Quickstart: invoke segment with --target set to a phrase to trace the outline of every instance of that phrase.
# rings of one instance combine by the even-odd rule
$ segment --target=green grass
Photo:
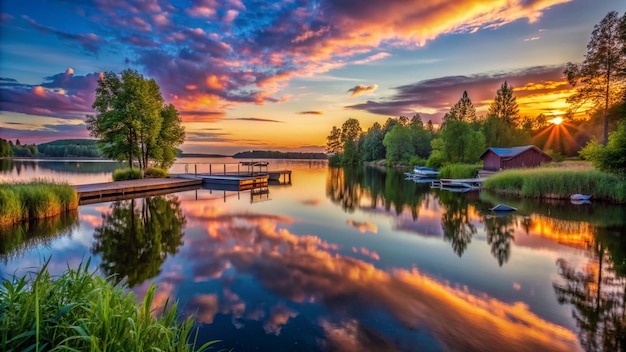
[[[127,169],[118,169],[114,170],[113,175],[112,174],[113,181],[119,181],[137,179],[141,179],[142,177],[141,170],[138,168],[129,169],[131,168],[125,168]]]
[[[161,178],[165,178],[169,177],[169,173],[166,169],[158,168],[149,168],[145,170],[144,176],[146,177]]]
[[[478,175],[478,170],[482,169],[482,165],[470,164],[466,164],[456,163],[454,164],[449,164],[444,166],[439,170],[440,174],[439,175],[440,178],[451,178],[455,179],[462,178],[474,178]]]
[[[507,170],[489,177],[484,184],[484,188],[500,193],[512,194],[524,197],[545,198],[568,198],[572,194],[591,194],[593,199],[622,203],[626,202],[626,179],[610,174],[591,169],[579,168],[543,167],[533,169]]]
[[[156,315],[152,307],[156,287],[151,285],[141,304],[137,305],[135,295],[122,285],[113,285],[93,272],[88,272],[89,260],[85,265],[81,265],[75,270],[70,268],[59,277],[52,277],[47,270],[47,264],[36,274],[3,281],[0,291],[0,351],[30,351],[53,350],[76,351],[180,351],[205,350],[217,341],[211,341],[196,349],[195,344],[197,333],[192,335],[193,323],[191,316],[182,322],[178,322],[177,304],[170,304],[166,301],[162,313]]]
[[[36,180],[26,183],[0,184],[0,226],[4,226],[27,220],[38,219],[50,217],[78,208],[78,196],[74,188],[66,184],[58,183],[42,180]]]

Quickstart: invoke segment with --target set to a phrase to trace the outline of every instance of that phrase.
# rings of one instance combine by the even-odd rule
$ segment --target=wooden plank
[[[202,180],[198,179],[166,178],[148,178],[150,179],[131,180],[74,186],[78,194],[80,199],[118,195],[124,195],[128,193],[132,193],[153,191],[165,189],[174,189],[178,188],[198,185],[202,185]]]
[[[167,189],[153,190],[142,192],[128,193],[122,194],[106,195],[101,197],[83,198],[79,199],[79,205],[87,205],[108,202],[130,199],[135,198],[142,198],[170,194],[173,192],[180,192],[201,189],[201,185],[194,185],[190,186],[187,186]]]

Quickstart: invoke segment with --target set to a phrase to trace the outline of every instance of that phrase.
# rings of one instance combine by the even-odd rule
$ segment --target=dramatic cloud
[[[360,84],[350,89],[348,89],[348,92],[351,92],[351,96],[357,96],[362,94],[371,92],[375,91],[378,87],[378,85],[374,84],[369,86],[365,86],[365,85]]]
[[[287,101],[292,97],[284,92],[293,77],[310,77],[349,65],[367,65],[375,61],[388,60],[393,49],[411,50],[448,33],[467,33],[496,28],[521,20],[532,23],[538,20],[547,9],[571,0],[496,0],[488,2],[473,0],[446,2],[435,0],[326,0],[311,2],[297,2],[282,0],[274,2],[193,0],[186,7],[177,2],[158,0],[89,0],[78,6],[66,1],[56,4],[56,9],[78,14],[82,25],[77,32],[68,31],[52,20],[26,13],[2,14],[3,28],[18,33],[25,29],[55,36],[89,55],[120,57],[117,70],[130,65],[158,82],[167,102],[175,104],[184,121],[215,121],[224,117],[233,106],[244,104],[262,105]],[[48,81],[30,87],[20,90],[16,82],[2,82],[2,109],[48,116],[77,116],[90,110],[93,94],[76,86],[66,87],[62,85],[80,85],[79,77],[66,74],[48,76]],[[409,114],[418,111],[428,116],[438,116],[451,102],[434,100],[434,106],[425,99],[405,96],[404,92],[429,82],[421,82],[413,86],[397,87],[398,94],[385,100],[373,101],[350,107],[385,115]],[[348,91],[354,96],[374,91],[377,85],[354,87]],[[435,93],[421,92],[428,98]],[[108,62],[102,69],[112,70]],[[481,77],[463,77],[469,81]],[[19,19],[3,22],[12,16]],[[16,89],[6,90],[11,83]]]
[[[21,17],[29,23],[29,24],[42,33],[54,35],[60,39],[67,40],[75,43],[90,53],[97,54],[105,41],[100,37],[93,33],[71,33],[62,31],[48,26],[42,25],[36,22],[29,17],[25,15]]]
[[[69,68],[64,72],[46,78],[45,82],[39,85],[25,85],[12,81],[7,84],[0,82],[0,111],[8,111],[43,116],[47,116],[71,119],[83,118],[88,114],[93,114],[92,104],[95,98],[95,91],[100,74],[94,73],[83,76],[75,76],[73,68]]]
[[[511,72],[489,73],[466,76],[450,76],[421,81],[413,84],[396,87],[396,93],[384,99],[348,106],[349,109],[364,110],[377,114],[390,116],[411,115],[418,113],[433,119],[433,122],[439,122],[441,117],[459,100],[462,95],[463,91],[467,91],[470,98],[479,111],[484,113],[495,96],[497,91],[505,81],[514,88],[514,92],[522,114],[528,114],[535,117],[539,112],[535,103],[531,102],[535,98],[540,99],[543,109],[560,109],[561,105],[544,104],[546,100],[550,103],[550,97],[556,95],[560,104],[564,104],[563,96],[571,93],[571,88],[565,80],[560,66],[538,66]]]

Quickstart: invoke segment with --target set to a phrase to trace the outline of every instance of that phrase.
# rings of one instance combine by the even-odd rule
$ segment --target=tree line
[[[445,163],[476,163],[487,146],[496,147],[509,147],[530,144],[532,131],[546,126],[547,122],[540,124],[529,124],[527,118],[522,118],[511,86],[505,81],[500,87],[486,117],[477,116],[475,108],[467,92],[464,91],[458,102],[445,114],[439,127],[435,127],[431,120],[424,124],[420,115],[416,114],[410,118],[403,116],[396,118],[388,118],[382,126],[377,121],[364,133],[357,119],[351,118],[345,121],[341,127],[333,126],[327,140],[327,151],[332,154],[331,163],[345,165],[384,159],[391,165],[426,165],[430,167],[440,167]]]
[[[426,165],[432,167],[439,167],[446,163],[476,163],[486,147],[509,147],[534,144],[542,148],[550,148],[550,122],[544,113],[535,117],[521,116],[513,88],[505,81],[497,92],[486,116],[478,116],[468,93],[464,91],[458,102],[443,116],[441,124],[437,127],[430,121],[424,124],[419,113],[410,118],[403,116],[389,119],[382,125],[376,122],[366,132],[362,130],[358,120],[349,117],[340,128],[333,126],[327,138],[326,152],[334,154],[330,162],[335,165],[346,165],[383,159],[393,165]],[[612,10],[594,27],[584,60],[580,63],[566,63],[563,73],[568,82],[576,90],[567,100],[569,107],[567,114],[561,118],[566,122],[559,133],[574,133],[572,146],[554,146],[561,149],[547,152],[555,157],[580,155],[589,160],[600,170],[626,175],[626,13],[620,17],[618,12]]]
[[[99,158],[103,156],[98,149],[95,140],[81,139],[59,140],[51,142],[39,144],[22,144],[18,138],[15,142],[0,138],[0,157],[62,157]]]
[[[296,152],[285,152],[265,150],[254,150],[252,151],[239,152],[233,155],[233,158],[253,158],[276,159],[327,159],[327,155],[324,153],[318,153]]]

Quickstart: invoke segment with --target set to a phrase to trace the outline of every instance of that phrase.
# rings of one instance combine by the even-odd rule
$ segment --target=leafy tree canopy
[[[164,106],[159,87],[153,79],[148,80],[133,70],[123,70],[120,75],[110,72],[104,74],[98,82],[98,86],[96,90],[96,98],[92,106],[98,114],[91,116],[87,116],[86,124],[91,136],[99,139],[98,144],[104,157],[128,162],[131,168],[136,161],[142,170],[153,165],[164,167],[170,166],[174,159],[176,151],[176,147],[184,141],[184,130],[177,112],[173,105]]]

